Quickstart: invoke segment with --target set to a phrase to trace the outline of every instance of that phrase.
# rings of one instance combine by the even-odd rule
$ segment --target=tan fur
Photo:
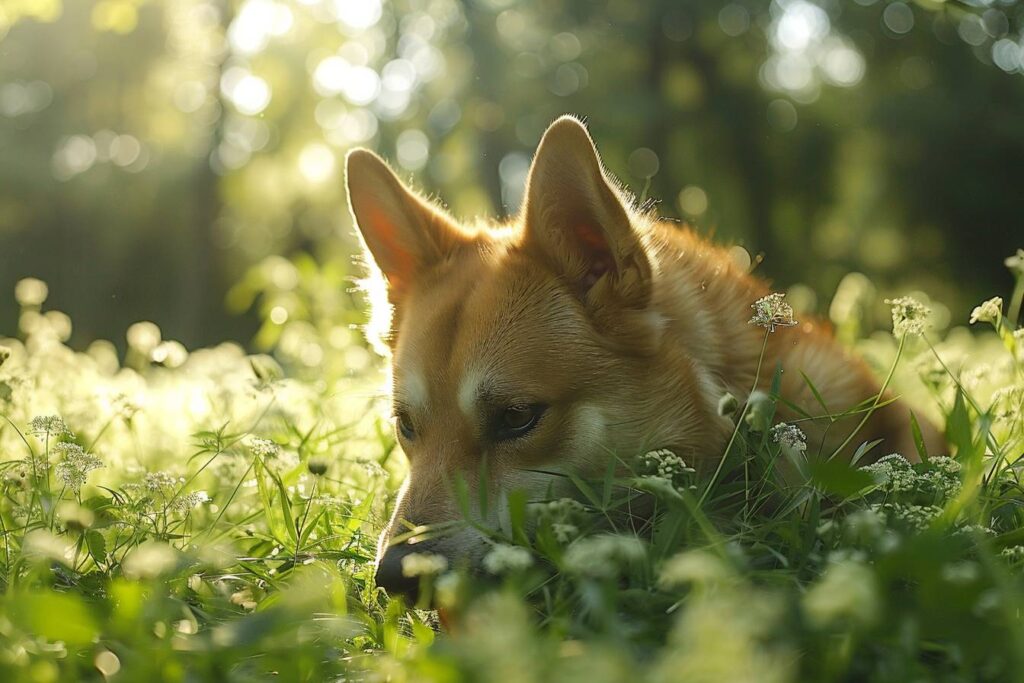
[[[523,211],[507,225],[461,226],[439,208],[404,187],[378,157],[362,149],[349,154],[347,171],[351,206],[369,256],[387,280],[393,318],[388,332],[396,405],[405,406],[416,428],[415,440],[401,442],[410,464],[409,478],[380,549],[410,525],[436,524],[459,517],[451,482],[457,475],[475,488],[485,458],[492,493],[525,487],[532,497],[543,498],[560,479],[537,474],[535,470],[600,474],[613,454],[625,458],[656,448],[669,448],[691,463],[713,463],[721,457],[734,423],[716,413],[718,401],[726,391],[743,401],[751,389],[765,336],[765,329],[749,324],[752,302],[769,292],[765,283],[741,270],[724,251],[685,228],[636,211],[620,188],[608,180],[587,132],[577,120],[563,116],[548,129],[535,156]],[[766,390],[777,363],[783,365],[782,395],[815,415],[822,412],[799,374],[801,370],[813,380],[832,411],[844,410],[878,393],[879,384],[864,365],[837,344],[824,323],[811,319],[769,335],[759,385]],[[550,406],[536,428],[522,439],[491,443],[482,427],[483,415],[518,403],[542,403]],[[896,451],[914,457],[906,407],[896,403],[877,412],[845,451],[878,437],[887,441],[877,453]],[[832,425],[803,423],[811,452],[829,453],[843,442],[858,419]],[[478,557],[483,548],[477,535],[467,531],[432,547],[451,556]],[[929,448],[941,449],[939,434],[925,424]],[[490,510],[482,522],[500,524],[501,510]],[[780,419],[793,417],[781,408]]]

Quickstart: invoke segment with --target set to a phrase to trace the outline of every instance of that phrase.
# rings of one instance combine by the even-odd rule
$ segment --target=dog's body
[[[548,128],[532,165],[524,208],[515,222],[497,227],[462,227],[432,204],[409,192],[376,155],[360,150],[348,156],[349,200],[368,253],[386,279],[393,315],[389,337],[399,438],[411,470],[382,543],[377,579],[387,587],[398,587],[407,546],[389,546],[389,540],[415,526],[443,523],[460,516],[451,484],[457,476],[476,487],[483,471],[491,494],[518,488],[537,498],[547,495],[553,481],[536,471],[571,471],[584,476],[604,472],[610,457],[624,458],[662,447],[697,465],[720,459],[735,423],[719,414],[718,402],[727,391],[743,401],[750,393],[761,360],[758,387],[767,389],[777,364],[782,366],[781,396],[815,416],[823,412],[800,372],[810,378],[832,411],[844,410],[878,394],[879,386],[865,366],[838,346],[822,323],[811,320],[770,333],[750,323],[752,303],[769,292],[765,284],[736,265],[726,251],[703,240],[689,230],[631,209],[620,190],[608,181],[589,136],[579,121],[565,116]],[[885,439],[884,451],[914,455],[907,409],[895,403],[875,411],[847,449],[876,438]],[[487,547],[474,531],[469,530],[415,547],[475,562]],[[830,453],[845,442],[859,419],[831,425],[803,422],[811,452]],[[929,449],[942,447],[938,433],[924,424]],[[486,523],[498,524],[501,512],[492,510]],[[793,417],[780,402],[779,420]]]

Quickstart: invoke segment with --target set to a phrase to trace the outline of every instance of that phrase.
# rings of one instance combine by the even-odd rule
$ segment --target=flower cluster
[[[639,475],[647,477],[655,477],[669,482],[677,488],[684,488],[689,484],[689,475],[695,474],[695,469],[687,465],[685,461],[669,449],[658,449],[646,453],[638,458],[636,468]]]
[[[779,423],[772,428],[770,434],[774,442],[784,447],[802,453],[807,449],[806,436],[797,426],[784,423]]]
[[[1005,259],[1004,263],[1011,271],[1021,276],[1024,276],[1024,249],[1017,249],[1015,254]]]
[[[886,299],[885,303],[892,307],[893,332],[898,337],[907,336],[918,336],[923,334],[926,327],[927,319],[931,312],[929,308],[917,300],[908,296],[892,299]]]
[[[531,511],[535,513],[538,524],[549,524],[556,539],[560,543],[568,543],[580,535],[579,523],[587,509],[579,502],[569,498],[563,498],[532,506]]]
[[[533,558],[529,551],[522,547],[497,543],[484,557],[482,563],[485,570],[496,575],[513,572],[520,572],[530,567],[533,563]]]
[[[77,493],[86,481],[89,472],[104,467],[102,461],[93,454],[85,452],[83,448],[77,444],[70,442],[63,442],[56,445],[54,449],[62,454],[62,459],[56,466],[54,470],[55,474],[68,488]]]
[[[1015,385],[1001,388],[993,392],[991,399],[991,412],[997,420],[1012,422],[1018,419],[1024,412],[1024,386]]]
[[[268,439],[260,438],[252,438],[249,443],[250,448],[254,454],[261,458],[272,458],[280,455],[280,446],[276,443]]]
[[[37,416],[32,419],[29,426],[29,433],[38,437],[55,438],[73,437],[73,433],[68,429],[63,419],[59,416],[54,415],[52,416]]]
[[[902,456],[894,453],[883,457],[875,463],[860,468],[873,476],[879,485],[879,490],[892,495],[921,494],[928,500],[941,503],[960,492],[962,485],[960,478],[961,464],[952,458],[944,456],[933,457],[926,463],[914,466]]]
[[[918,477],[910,462],[900,454],[894,453],[880,458],[877,462],[860,468],[874,477],[881,490],[890,493],[901,493],[914,491],[917,487]]]
[[[973,309],[970,318],[970,324],[974,324],[980,322],[987,322],[997,326],[1002,315],[1002,311],[1003,301],[1001,297],[993,297]]]
[[[658,579],[658,585],[663,589],[671,589],[692,584],[707,584],[722,580],[730,577],[732,573],[728,565],[718,556],[707,550],[700,549],[682,552],[667,560],[659,572]]]
[[[439,574],[445,571],[448,567],[448,559],[442,555],[431,553],[412,553],[403,557],[401,561],[403,575],[410,578],[424,576],[431,576]]]
[[[613,578],[623,569],[642,560],[645,556],[645,547],[638,537],[609,534],[603,534],[579,539],[569,546],[564,557],[564,568],[571,573],[591,578]]]
[[[793,317],[794,313],[792,306],[784,301],[785,294],[776,292],[761,298],[750,306],[755,312],[749,323],[765,328],[770,332],[774,332],[776,327],[789,327],[799,324]]]
[[[896,503],[885,503],[872,506],[873,510],[884,518],[889,526],[897,525],[907,528],[911,531],[916,533],[925,531],[942,513],[942,508],[935,505],[920,505]]]

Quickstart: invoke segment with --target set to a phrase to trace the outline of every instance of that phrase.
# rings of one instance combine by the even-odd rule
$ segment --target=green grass
[[[405,468],[394,442],[380,366],[353,329],[361,305],[344,290],[345,275],[300,258],[294,265],[275,258],[232,292],[233,307],[259,306],[268,319],[256,341],[273,355],[248,356],[234,344],[189,353],[148,324],[132,327],[123,361],[106,341],[77,353],[66,346],[71,322],[46,308],[43,283],[24,281],[16,294],[23,310],[18,335],[0,341],[0,681],[245,681],[268,680],[514,681],[1003,681],[1024,678],[1024,521],[1018,461],[1024,442],[1024,340],[1016,330],[1024,275],[1004,308],[968,332],[966,312],[953,312],[954,327],[896,338],[875,329],[881,302],[866,299],[862,280],[845,280],[830,311],[840,337],[858,348],[897,391],[946,427],[954,458],[934,457],[914,466],[897,457],[863,468],[803,450],[797,434],[776,443],[775,396],[737,397],[735,435],[716,477],[700,477],[671,453],[623,454],[600,482],[576,480],[577,500],[528,501],[518,492],[509,493],[510,526],[487,532],[495,545],[486,562],[486,581],[455,568],[435,575],[422,557],[423,586],[444,608],[445,630],[435,614],[391,601],[372,584],[373,547]],[[821,406],[827,419],[860,421],[876,402],[857,407]],[[298,286],[275,290],[273,273],[293,268]],[[276,306],[290,312],[286,324],[271,321]]]

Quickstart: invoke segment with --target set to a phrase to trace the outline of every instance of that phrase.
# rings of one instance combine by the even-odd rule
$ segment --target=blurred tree
[[[1022,8],[1013,0],[970,3],[778,0],[773,3],[672,1],[356,0],[20,0],[0,5],[0,292],[29,274],[50,282],[52,304],[73,315],[79,343],[101,335],[119,339],[128,323],[148,318],[188,345],[252,337],[255,319],[223,315],[225,294],[250,266],[270,254],[308,251],[347,263],[353,248],[341,177],[343,152],[356,145],[373,146],[460,215],[503,215],[518,208],[530,155],[547,123],[565,111],[587,116],[608,165],[639,196],[661,200],[658,211],[766,255],[761,271],[785,285],[803,281],[827,296],[845,272],[860,269],[887,289],[924,288],[961,308],[1008,286],[999,259],[1021,245],[1024,194],[1016,188],[1024,145],[1024,48]],[[13,333],[15,309],[9,297],[0,297],[0,329]],[[276,317],[299,314],[284,297]]]

